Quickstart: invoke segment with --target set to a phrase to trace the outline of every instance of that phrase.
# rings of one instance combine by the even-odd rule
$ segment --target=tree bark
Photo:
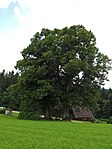
[[[45,110],[45,119],[50,119],[50,116],[49,107],[46,107]]]

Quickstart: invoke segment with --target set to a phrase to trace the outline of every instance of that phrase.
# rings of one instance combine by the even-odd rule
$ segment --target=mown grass
[[[20,120],[16,118],[18,114],[14,114],[14,116],[10,117],[11,116],[6,116],[0,115],[0,149],[112,149],[112,125],[106,124],[102,124],[82,123],[68,122],[48,121],[38,121]]]

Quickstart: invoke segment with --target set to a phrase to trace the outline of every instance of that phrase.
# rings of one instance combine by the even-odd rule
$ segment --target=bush
[[[110,124],[112,124],[112,115],[111,117],[107,119],[107,123]]]
[[[100,120],[105,123],[107,123],[107,119],[101,118]]]
[[[99,124],[103,123],[100,119],[97,119],[93,122],[96,123],[101,123]]]
[[[5,107],[0,107],[0,114],[5,114],[6,107],[5,109]]]

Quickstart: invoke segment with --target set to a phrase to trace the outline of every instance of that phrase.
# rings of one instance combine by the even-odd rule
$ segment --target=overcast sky
[[[14,69],[17,60],[21,59],[21,55],[20,52],[27,46],[30,41],[30,39],[36,32],[41,30],[43,28],[47,28],[51,29],[56,28],[60,28],[60,29],[66,26],[70,27],[69,26],[81,24],[87,28],[85,29],[92,30],[92,31],[96,37],[97,45],[97,46],[102,53],[107,54],[111,59],[112,57],[112,53],[111,55],[112,47],[112,41],[111,43],[112,37],[112,20],[111,22],[112,14],[112,0],[0,0],[0,71],[4,70],[2,69],[10,70]],[[105,87],[112,87],[112,78],[111,80],[112,73],[110,73],[109,76],[110,82],[106,83]]]

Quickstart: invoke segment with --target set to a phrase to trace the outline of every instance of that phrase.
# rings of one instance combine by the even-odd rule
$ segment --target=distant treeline
[[[1,107],[5,107],[9,108],[9,107],[15,110],[19,110],[20,105],[19,100],[14,99],[14,100],[12,99],[8,93],[8,88],[12,85],[16,83],[17,83],[18,78],[19,74],[20,73],[14,73],[14,71],[12,71],[6,72],[5,69],[1,72],[0,73],[0,105]]]

